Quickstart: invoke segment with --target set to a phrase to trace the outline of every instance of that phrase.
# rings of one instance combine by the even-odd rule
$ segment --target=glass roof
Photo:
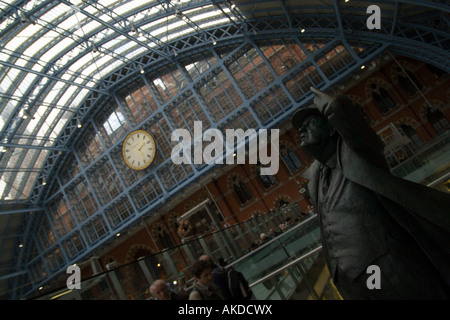
[[[49,151],[78,107],[90,92],[89,88],[95,88],[103,77],[131,62],[137,57],[150,50],[157,50],[178,38],[231,20],[230,9],[225,7],[220,9],[206,1],[141,1],[106,0],[94,1],[16,1],[12,4],[0,0],[0,7],[3,19],[0,25],[1,48],[0,53],[0,144],[1,156],[0,197],[2,201],[27,199]]]

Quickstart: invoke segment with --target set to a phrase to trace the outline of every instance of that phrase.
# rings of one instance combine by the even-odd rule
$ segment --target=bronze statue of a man
[[[293,127],[299,131],[302,148],[316,159],[302,176],[309,181],[307,187],[310,200],[316,209],[320,223],[323,247],[329,269],[335,284],[344,299],[450,299],[450,195],[400,178],[391,174],[385,159],[381,140],[365,121],[360,109],[343,96],[334,97],[314,88],[310,89],[315,95],[314,108],[304,108],[296,111],[292,118]],[[378,266],[380,273],[380,289],[370,287],[367,280],[373,274],[367,270],[370,265]]]

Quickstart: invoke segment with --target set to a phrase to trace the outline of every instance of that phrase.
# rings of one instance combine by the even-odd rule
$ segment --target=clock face
[[[154,140],[152,136],[148,132],[141,130],[137,130],[130,133],[125,139],[122,148],[122,152],[123,158],[126,164],[131,168],[137,170],[142,170],[146,168],[153,162],[156,152],[156,148]]]

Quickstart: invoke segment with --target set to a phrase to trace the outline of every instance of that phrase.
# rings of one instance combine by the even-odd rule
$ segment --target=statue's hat
[[[292,124],[295,129],[298,130],[306,118],[312,115],[320,115],[324,116],[322,114],[317,108],[313,107],[309,107],[305,108],[301,108],[294,113],[291,119]]]

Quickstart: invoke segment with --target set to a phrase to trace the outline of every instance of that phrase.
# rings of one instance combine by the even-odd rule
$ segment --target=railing
[[[310,281],[306,276],[305,269],[303,265],[306,261],[307,258],[317,258],[317,253],[322,250],[322,245],[280,268],[251,284],[250,287],[252,291],[261,292],[256,290],[259,285],[267,283],[271,281],[275,285],[273,289],[268,292],[269,295],[254,297],[259,300],[267,300],[275,294],[276,292],[282,300],[288,299],[295,290],[300,282],[300,281],[304,281],[311,296],[316,300],[320,299],[319,295]],[[273,281],[271,280],[277,276],[281,281]]]
[[[433,141],[416,151],[416,154],[397,165],[390,170],[393,174],[408,180],[420,183],[426,184],[440,177],[435,174],[442,175],[448,172],[450,164],[448,160],[450,157],[450,130],[448,130]]]
[[[219,258],[223,258],[237,268],[245,267],[243,260],[253,261],[267,255],[271,256],[270,260],[277,259],[277,264],[269,264],[274,268],[280,267],[290,259],[303,255],[307,249],[303,244],[310,244],[310,249],[316,248],[319,237],[318,226],[313,227],[315,217],[308,216],[303,213],[297,203],[292,203],[277,210],[262,214],[238,224],[203,236],[175,247],[167,249],[157,254],[141,258],[131,263],[121,266],[110,264],[111,270],[105,271],[81,281],[81,290],[67,290],[65,279],[58,289],[40,295],[37,299],[87,299],[91,300],[120,299],[150,299],[148,288],[155,279],[163,279],[170,285],[173,290],[179,290],[179,278],[192,279],[189,268],[198,258],[202,254],[207,254],[217,261]],[[258,243],[263,232],[270,236],[271,229],[282,233],[263,244]],[[265,273],[261,273],[256,277],[263,277]],[[276,269],[269,269],[266,274]],[[250,283],[255,278],[249,278]],[[279,230],[282,225],[284,230]],[[68,275],[62,275],[67,279]]]
[[[318,298],[318,295],[305,275],[316,260],[321,249],[320,232],[317,216],[315,215],[309,217],[297,225],[292,227],[273,239],[268,241],[256,250],[245,255],[229,265],[242,273],[250,284],[255,299],[262,300],[283,300],[289,298],[301,281],[304,281],[313,297]]]

